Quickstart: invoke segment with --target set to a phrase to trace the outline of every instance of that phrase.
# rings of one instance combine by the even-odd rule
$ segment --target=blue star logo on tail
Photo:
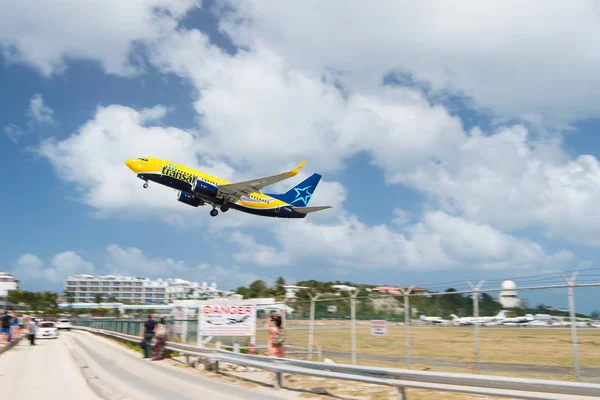
[[[306,206],[308,202],[312,195],[313,194],[307,190],[313,186],[308,186],[304,188],[293,188],[296,192],[296,198],[290,203],[292,204],[296,203],[298,201],[302,201],[303,205]]]

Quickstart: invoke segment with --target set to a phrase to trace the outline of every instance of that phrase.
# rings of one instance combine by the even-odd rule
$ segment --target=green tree
[[[39,293],[39,300],[42,308],[47,309],[57,309],[58,307],[58,294],[53,292],[44,291]]]
[[[440,301],[440,305],[446,312],[455,314],[459,316],[465,316],[470,313],[469,308],[472,310],[472,300],[470,301],[457,292],[455,288],[450,288],[445,291],[446,294],[442,295]],[[471,307],[468,306],[470,302]]]
[[[267,297],[269,293],[269,289],[263,280],[256,280],[250,284],[248,294],[249,298],[254,298]]]
[[[273,287],[270,292],[271,295],[276,296],[281,296],[285,295],[285,290],[283,286],[286,284],[285,279],[281,276],[276,279]]]
[[[102,295],[99,293],[97,293],[94,297],[94,301],[97,305],[98,304],[102,302]]]
[[[600,318],[600,311],[596,310],[594,311],[590,314],[590,316],[592,319],[596,319]]]
[[[70,291],[65,291],[64,294],[68,304],[71,306],[75,301],[75,297],[74,292]]]
[[[21,290],[13,290],[8,292],[7,297],[7,301],[13,304],[25,303],[24,299],[25,297],[25,292]]]
[[[248,288],[243,286],[239,286],[235,291],[236,294],[238,294],[242,295],[244,299],[250,298],[249,297],[249,292],[250,292]]]

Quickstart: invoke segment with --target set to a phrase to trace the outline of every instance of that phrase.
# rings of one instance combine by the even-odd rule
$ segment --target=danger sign
[[[200,315],[200,319],[197,333],[201,336],[254,336],[256,329],[256,311],[255,306],[210,304],[204,306]]]
[[[371,335],[376,336],[386,336],[387,334],[387,321],[385,320],[371,320]]]

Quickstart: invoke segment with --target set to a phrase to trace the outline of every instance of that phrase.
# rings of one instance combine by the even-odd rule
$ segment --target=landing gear
[[[221,211],[223,212],[227,212],[229,209],[229,205],[225,205],[227,204],[223,205],[220,208]]]
[[[143,188],[146,188],[144,189],[148,188],[148,184],[146,181],[143,185]]]
[[[213,218],[214,217],[218,215],[218,209],[217,211],[214,207],[210,212],[210,214]]]

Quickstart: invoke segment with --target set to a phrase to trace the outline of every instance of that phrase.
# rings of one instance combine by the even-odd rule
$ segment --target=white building
[[[331,287],[337,291],[335,294],[339,296],[344,292],[350,292],[356,290],[356,287],[354,287],[346,285],[334,285]]]
[[[196,299],[211,297],[230,293],[218,291],[214,282],[209,287],[205,281],[201,284],[181,279],[174,278],[153,280],[145,277],[125,277],[112,275],[102,276],[86,275],[82,274],[68,277],[65,281],[64,291],[73,293],[73,301],[77,303],[95,303],[97,295],[103,296],[101,301],[114,300],[128,304],[167,304],[177,299],[183,299],[187,298]]]
[[[291,284],[282,285],[286,292],[285,297],[289,299],[297,298],[296,297],[296,295],[299,291],[304,290],[309,288],[307,287],[303,287],[292,284]]]
[[[501,283],[501,287],[502,291],[499,293],[498,300],[504,308],[518,308],[521,304],[521,300],[517,298],[516,284],[513,281],[507,280]]]
[[[5,272],[0,272],[0,297],[6,297],[9,291],[15,290],[19,290],[19,281],[11,275]]]

